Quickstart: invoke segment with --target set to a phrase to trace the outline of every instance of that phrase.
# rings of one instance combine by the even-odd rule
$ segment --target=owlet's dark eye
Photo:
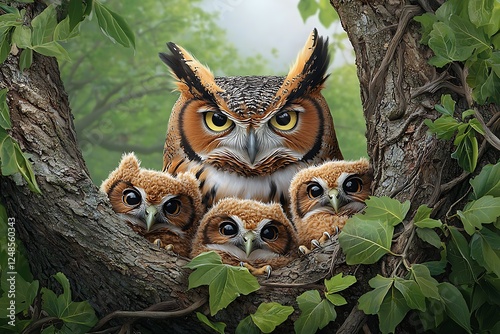
[[[276,226],[272,225],[266,225],[261,231],[261,238],[264,239],[271,241],[273,241],[277,239],[278,235],[278,229]]]
[[[307,193],[310,198],[316,198],[322,196],[324,192],[323,188],[317,183],[314,182],[307,186]]]
[[[174,198],[169,200],[163,204],[163,210],[165,215],[178,215],[181,209],[181,202],[177,199]]]
[[[238,227],[235,223],[227,221],[222,223],[221,223],[219,227],[219,231],[222,235],[229,236],[235,236],[238,232]]]
[[[349,193],[355,193],[360,192],[363,188],[363,184],[362,180],[358,177],[354,176],[347,179],[346,180],[343,184],[343,188],[344,192]]]
[[[204,113],[204,118],[206,126],[211,130],[217,132],[221,132],[226,130],[230,128],[233,124],[233,122],[225,115],[220,112],[209,111],[209,112]]]
[[[130,189],[125,189],[123,192],[122,199],[123,203],[124,203],[129,206],[134,207],[138,205],[142,202],[142,198],[140,193],[139,191],[135,189],[129,188]]]
[[[270,122],[272,126],[278,130],[284,131],[288,131],[293,129],[297,123],[298,119],[298,115],[296,111],[291,110],[289,111],[284,111],[277,114],[273,117],[271,118]]]

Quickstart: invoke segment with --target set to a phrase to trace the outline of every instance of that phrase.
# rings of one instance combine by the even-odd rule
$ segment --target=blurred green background
[[[167,68],[158,57],[158,53],[166,51],[166,42],[172,41],[184,47],[218,76],[229,75],[285,75],[313,28],[318,28],[320,34],[329,36],[332,59],[331,73],[323,93],[330,107],[341,148],[346,159],[355,159],[366,155],[365,122],[363,117],[354,57],[333,9],[329,6],[315,13],[310,12],[304,23],[308,8],[299,8],[306,2],[297,0],[285,0],[271,3],[265,0],[246,0],[186,1],[172,0],[154,1],[110,0],[104,2],[109,8],[123,16],[136,34],[136,50],[109,43],[95,23],[83,25],[80,38],[71,41],[65,45],[72,58],[71,62],[61,63],[61,74],[69,96],[79,143],[94,181],[98,186],[118,164],[122,153],[134,151],[145,167],[159,170],[162,166],[162,152],[170,111],[178,96]]]

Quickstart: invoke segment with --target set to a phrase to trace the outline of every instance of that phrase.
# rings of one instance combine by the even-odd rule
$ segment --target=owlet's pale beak
[[[328,194],[330,201],[331,204],[335,211],[336,212],[338,212],[339,209],[342,205],[341,200],[339,197],[338,190],[336,189],[331,189],[328,193]]]
[[[253,246],[253,242],[255,238],[255,234],[251,231],[247,231],[243,237],[244,242],[245,246],[245,251],[247,256],[249,256],[252,251]]]
[[[146,226],[147,232],[149,232],[154,224],[155,220],[155,215],[156,217],[157,210],[155,206],[151,205],[146,208]]]

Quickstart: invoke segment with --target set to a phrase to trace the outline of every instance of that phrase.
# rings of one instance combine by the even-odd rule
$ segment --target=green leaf
[[[471,253],[470,254],[473,259],[477,261],[477,263],[485,268],[488,272],[492,272],[500,278],[500,236],[486,228],[485,228],[473,235],[470,244]]]
[[[403,319],[407,313],[410,309],[407,304],[406,301],[400,291],[392,287],[390,292],[385,297],[381,305],[378,313],[379,323],[379,328],[382,333],[394,333],[396,327]]]
[[[443,94],[440,101],[442,105],[437,105],[436,104],[435,109],[441,113],[441,114],[453,117],[455,109],[456,102],[453,99],[450,94]]]
[[[394,283],[394,279],[381,276],[377,274],[377,276],[369,280],[369,285],[374,289],[362,295],[358,300],[358,308],[366,314],[376,314],[379,312],[381,304],[383,303],[385,297]]]
[[[420,228],[435,228],[443,226],[440,220],[431,219],[430,216],[432,209],[427,207],[426,205],[421,205],[417,210],[417,211],[413,220],[415,226],[419,227]]]
[[[319,7],[316,1],[308,0],[300,0],[298,4],[298,9],[301,16],[304,22],[305,23],[309,17],[315,15],[319,8]]]
[[[476,229],[481,230],[483,224],[488,224],[496,221],[499,216],[500,218],[500,197],[495,197],[488,195],[470,202],[465,206],[463,211],[459,210],[458,209],[457,214],[462,222],[467,233],[471,235],[475,233]]]
[[[25,26],[19,26],[14,29],[14,30],[12,34],[12,44],[14,44],[19,48],[23,48],[23,49],[28,47],[31,46],[31,31],[29,27]]]
[[[476,28],[469,20],[456,15],[451,15],[450,20],[450,26],[453,30],[458,41],[460,41],[459,48],[457,48],[456,60],[463,61],[469,58],[473,52],[480,52],[491,48],[483,29]]]
[[[126,22],[121,16],[114,12],[98,1],[93,1],[93,9],[97,18],[99,26],[101,27],[105,35],[113,41],[118,43],[126,47],[130,47],[135,48],[135,37],[133,32]]]
[[[241,294],[246,295],[259,289],[260,285],[255,277],[249,273],[248,268],[231,266],[222,263],[219,255],[212,251],[211,252],[203,253],[196,257],[184,267],[196,270],[189,275],[189,284],[188,288],[191,289],[203,285],[209,285],[209,304],[212,316],[222,309],[226,307]]]
[[[333,305],[327,300],[322,298],[317,290],[309,290],[297,297],[297,301],[301,314],[294,324],[295,333],[315,333],[318,329],[322,329],[330,322],[335,320],[337,315]]]
[[[12,125],[11,125],[9,108],[6,101],[6,97],[8,90],[9,89],[5,88],[0,90],[0,127],[3,129],[10,129]]]
[[[32,45],[34,46],[48,43],[53,41],[54,31],[57,24],[57,15],[56,11],[55,6],[51,4],[45,8],[45,10],[34,18],[31,23],[33,29],[32,36]]]
[[[261,332],[257,326],[256,326],[251,317],[252,316],[248,316],[241,320],[237,327],[235,331],[235,334],[260,334]]]
[[[0,64],[4,63],[4,62],[7,58],[10,52],[11,48],[11,29],[9,28],[0,28]]]
[[[476,27],[479,27],[488,24],[493,10],[495,0],[469,0],[468,3],[468,12],[470,20]]]
[[[417,311],[418,316],[423,328],[422,327],[423,331],[432,331],[436,329],[442,323],[445,318],[446,313],[445,312],[445,308],[441,300],[430,299],[426,299],[426,312]]]
[[[426,266],[419,264],[413,264],[410,269],[411,276],[413,280],[417,283],[423,295],[428,298],[432,298],[437,300],[440,298],[437,287],[438,283],[435,279],[431,277],[429,270]]]
[[[20,57],[19,64],[20,70],[21,72],[30,67],[32,63],[33,55],[33,50],[29,49],[25,49],[21,52]]]
[[[84,6],[81,0],[71,0],[69,1],[68,10],[68,24],[69,32],[73,31],[74,28],[78,26],[78,25],[84,18]]]
[[[442,258],[438,261],[430,261],[422,263],[421,264],[425,266],[429,269],[430,274],[433,276],[439,275],[445,272],[448,263],[447,258],[447,250],[445,244],[443,244],[443,248],[440,253]]]
[[[376,197],[372,196],[364,202],[366,203],[365,216],[366,218],[372,220],[379,220],[387,222],[390,225],[395,226],[403,221],[410,207],[410,202],[406,201],[402,203],[395,199],[386,196],[380,197]]]
[[[452,138],[458,128],[459,124],[453,117],[449,116],[442,116],[433,122],[429,119],[424,120],[424,124],[428,127],[430,132],[436,134],[438,138],[448,140]]]
[[[282,323],[294,312],[294,308],[290,306],[284,306],[278,303],[274,302],[268,303],[261,303],[258,308],[255,314],[250,315],[253,321],[260,330],[264,333],[270,333],[274,331],[276,327]]]
[[[196,315],[199,321],[203,323],[218,333],[223,334],[225,333],[225,330],[226,324],[222,322],[213,322],[208,319],[205,315],[199,312],[196,312]]]
[[[356,283],[356,280],[355,276],[350,275],[342,276],[342,272],[338,274],[329,279],[325,279],[324,283],[326,287],[327,291],[327,294],[334,293],[344,290],[349,287],[355,283]]]
[[[433,24],[433,30],[429,34],[429,38],[428,43],[429,47],[433,50],[435,55],[429,60],[429,64],[440,68],[451,62],[455,60],[457,51],[456,42],[456,38],[454,33],[450,26],[443,22],[437,22]]]
[[[329,0],[319,0],[319,11],[318,18],[320,22],[323,26],[327,28],[331,26],[331,24],[339,19],[339,18],[336,12],[332,7]]]
[[[401,293],[410,309],[416,309],[421,311],[425,311],[426,307],[425,301],[425,297],[421,291],[420,288],[416,282],[412,280],[407,280],[397,277],[395,277],[394,283],[394,287]]]
[[[459,290],[455,286],[447,282],[443,282],[438,284],[438,288],[441,300],[444,304],[446,313],[450,318],[458,324],[469,333],[471,333],[470,319],[470,315],[468,306],[465,300]]]
[[[54,40],[57,41],[64,41],[78,36],[80,34],[79,33],[78,29],[71,29],[70,25],[70,21],[69,17],[67,17],[58,23],[54,31]],[[76,28],[80,27],[79,26],[78,24]]]
[[[20,11],[16,8],[12,7],[8,7],[13,12],[0,15],[0,28],[6,28],[22,26],[23,22],[23,18]],[[6,11],[7,11],[6,5],[1,8]]]
[[[429,39],[429,35],[433,28],[433,24],[438,21],[435,15],[430,13],[425,13],[422,15],[414,17],[414,20],[420,23],[422,28],[421,33],[422,37],[420,41],[421,44],[427,45]]]
[[[454,144],[457,145],[456,151],[452,153],[452,157],[458,160],[458,164],[465,170],[469,172],[473,172],[476,168],[478,157],[478,144],[477,139],[475,135],[475,131],[470,130],[470,128],[463,135],[458,134],[455,139]]]
[[[440,248],[442,245],[441,240],[438,234],[433,230],[426,228],[417,228],[416,231],[418,237],[422,240],[432,245],[437,248]]]
[[[339,294],[326,294],[325,296],[329,302],[336,306],[341,306],[347,304],[347,303],[346,299]]]
[[[390,250],[394,228],[386,223],[378,220],[364,220],[364,216],[360,214],[356,214],[347,221],[339,236],[339,242],[346,256],[346,261],[348,265],[359,264],[371,264],[376,262],[384,255],[391,252]]]
[[[500,93],[500,80],[498,76],[492,71],[488,75],[485,81],[479,82],[478,86],[474,87],[473,92],[473,98],[481,105],[486,103],[490,101],[498,103],[500,100],[498,97]]]
[[[55,42],[51,42],[34,46],[31,48],[35,51],[46,56],[52,57],[52,56],[57,58],[59,60],[70,61],[71,59],[68,53],[59,43],[54,41]]]
[[[452,282],[457,285],[466,284],[470,284],[476,281],[479,276],[484,270],[470,256],[470,248],[464,236],[453,226],[448,227],[452,241],[448,243],[448,247],[447,258],[451,265],[452,269],[449,277]]]
[[[354,284],[356,280],[355,276],[347,275],[343,278],[341,272],[330,279],[325,279],[324,283],[326,288],[325,296],[334,306],[339,306],[347,304],[347,302],[344,297],[335,293],[344,290]]]

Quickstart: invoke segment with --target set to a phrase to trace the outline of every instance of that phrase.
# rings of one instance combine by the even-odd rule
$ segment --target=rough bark
[[[206,289],[187,290],[188,270],[181,267],[187,261],[163,250],[159,250],[121,224],[114,216],[106,199],[92,182],[78,147],[67,97],[54,59],[35,55],[32,67],[23,73],[18,71],[18,57],[11,55],[0,68],[0,86],[9,88],[8,100],[13,126],[11,134],[31,157],[42,195],[32,194],[19,177],[0,177],[0,199],[7,207],[10,216],[15,217],[18,236],[25,245],[33,274],[45,285],[56,286],[50,276],[60,270],[69,278],[76,297],[90,301],[101,318],[117,310],[138,311],[157,304],[152,310],[177,311],[167,314],[149,313],[150,320],[142,320],[141,325],[150,329],[167,328],[171,331],[197,333],[207,331],[196,320],[193,310],[206,311]],[[369,154],[375,170],[374,194],[391,196],[401,200],[411,200],[413,209],[424,203],[434,207],[437,218],[462,195],[460,188],[467,180],[450,156],[451,146],[427,135],[422,120],[436,117],[433,107],[439,98],[435,91],[446,88],[450,79],[458,87],[461,83],[457,73],[437,73],[427,62],[429,50],[419,44],[418,27],[411,18],[423,11],[422,5],[407,5],[394,1],[331,1],[336,9],[355,49],[367,127]],[[255,293],[238,298],[229,308],[218,313],[214,320],[226,322],[230,331],[263,301],[277,301],[287,305],[295,305],[295,297],[307,289],[321,287],[322,279],[338,272],[355,275],[359,282],[350,291],[349,304],[336,310],[339,318],[326,329],[347,333],[360,330],[367,318],[354,308],[357,298],[368,289],[367,280],[379,272],[387,274],[402,272],[401,260],[387,257],[379,265],[351,267],[345,265],[335,239],[330,245],[274,273],[270,279],[259,279],[263,287]],[[410,224],[405,224],[395,241],[395,252],[404,254],[409,262],[421,262],[426,253],[417,242]],[[295,312],[281,329],[289,332],[299,312]],[[483,144],[482,161],[491,154]],[[116,317],[134,318],[130,313],[120,313]],[[124,322],[121,318],[113,323],[120,325]]]

